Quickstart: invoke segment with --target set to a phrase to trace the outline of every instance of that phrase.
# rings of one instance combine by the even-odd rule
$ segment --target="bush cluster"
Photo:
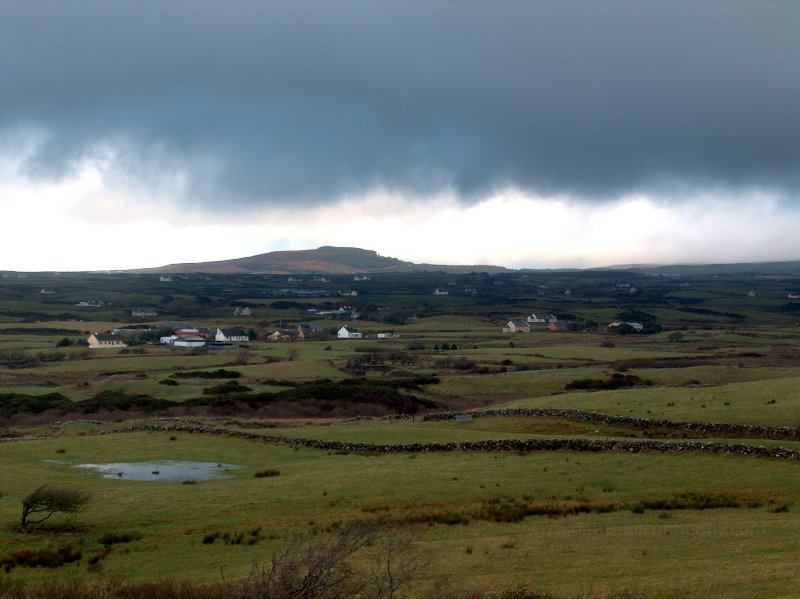
[[[652,386],[653,382],[647,379],[642,379],[636,375],[625,375],[615,371],[608,380],[587,378],[583,379],[576,379],[564,385],[566,390],[584,389],[597,390],[609,390],[639,386]]]

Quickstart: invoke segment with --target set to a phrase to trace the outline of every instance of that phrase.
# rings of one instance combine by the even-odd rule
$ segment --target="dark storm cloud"
[[[507,184],[546,194],[563,193],[591,199],[612,198],[629,191],[655,191],[668,196],[697,188],[767,188],[796,200],[800,182],[800,3],[784,2],[446,2],[138,3],[4,3],[0,8],[2,35],[0,42],[0,123],[6,132],[33,125],[51,134],[22,167],[30,178],[59,178],[102,143],[118,149],[114,163],[119,179],[155,186],[163,171],[186,170],[188,177],[187,199],[213,204],[322,201],[380,186],[418,196],[453,188],[468,201]]]

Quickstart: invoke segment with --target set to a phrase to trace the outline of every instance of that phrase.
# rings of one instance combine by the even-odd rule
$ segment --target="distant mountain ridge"
[[[391,257],[382,256],[375,251],[352,247],[323,246],[316,249],[277,251],[242,258],[208,262],[173,264],[159,267],[128,270],[123,272],[139,273],[272,274],[318,274],[322,275],[378,273],[385,272],[405,273],[427,271],[454,273],[485,272],[492,274],[517,271],[500,266],[486,265],[457,265],[417,264]],[[719,274],[755,274],[800,277],[800,261],[721,264],[652,265],[638,264],[612,266],[584,270],[624,270],[672,276],[681,276]],[[566,271],[583,269],[543,269]],[[536,269],[519,269],[520,273]]]
[[[337,274],[426,271],[466,272],[477,270],[491,272],[502,272],[508,270],[503,267],[491,266],[457,266],[418,264],[380,255],[376,251],[350,247],[323,246],[316,249],[302,250],[277,251],[243,258],[209,262],[174,264],[159,267],[129,270],[133,273],[194,273],[217,274]]]

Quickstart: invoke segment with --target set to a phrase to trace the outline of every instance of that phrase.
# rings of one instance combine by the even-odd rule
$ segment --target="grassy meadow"
[[[352,277],[295,284],[302,289],[331,286],[328,298],[285,297],[286,277],[192,276],[166,284],[151,275],[31,275],[0,280],[0,577],[29,584],[48,576],[84,581],[181,579],[200,584],[239,579],[300,532],[328,533],[343,523],[362,521],[413,535],[413,552],[426,564],[399,596],[428,597],[434,588],[507,590],[523,588],[555,597],[603,597],[618,592],[638,597],[793,598],[800,587],[800,464],[798,460],[680,451],[677,444],[697,440],[800,449],[800,434],[779,437],[651,427],[561,416],[480,416],[465,422],[425,419],[425,414],[511,408],[571,409],[645,419],[800,427],[800,312],[784,299],[796,278],[755,279],[748,275],[673,277],[617,272],[504,275],[426,273],[375,277],[361,286],[358,297],[336,298],[336,289],[353,287]],[[297,439],[380,445],[523,439],[666,440],[677,445],[672,452],[487,451],[377,452],[302,447],[290,442]],[[258,338],[221,350],[177,351],[134,336],[168,322],[252,330]],[[166,460],[238,465],[216,480],[136,481],[122,476],[107,478],[81,464],[155,463]],[[90,492],[92,500],[78,513],[56,513],[43,524],[20,528],[22,500],[42,484]],[[531,313],[555,313],[571,330],[504,334],[501,326]],[[88,350],[88,333],[135,327],[133,341],[124,349]],[[269,343],[267,334],[313,322],[326,329],[320,339]],[[334,309],[347,303],[362,311],[358,322],[317,318],[307,308]],[[616,320],[657,323],[651,334],[615,334],[606,324]],[[284,439],[274,442],[184,430],[196,424]],[[61,565],[35,565],[36,556],[61,551],[72,558]],[[158,321],[131,318],[130,306],[158,307]],[[334,332],[345,323],[360,329],[366,339],[338,340]],[[75,303],[97,297],[108,303],[101,308],[78,308]],[[251,305],[253,317],[232,317],[236,305]],[[452,296],[432,297],[432,289],[448,286]],[[163,427],[155,431],[127,430],[133,424]],[[393,331],[398,337],[378,340],[380,331]],[[477,295],[457,295],[461,288],[477,289]],[[747,298],[747,290],[758,286],[761,295]]]
[[[430,556],[430,565],[418,582],[421,587],[458,572],[468,572],[475,584],[495,586],[511,581],[531,583],[542,592],[576,593],[586,588],[621,589],[675,590],[674,569],[684,561],[690,565],[687,580],[698,580],[733,597],[771,597],[795,574],[800,520],[796,511],[778,509],[798,502],[800,466],[793,462],[725,456],[546,453],[524,455],[486,452],[449,454],[391,455],[340,454],[258,442],[165,432],[74,435],[26,443],[7,443],[0,447],[5,495],[0,504],[5,552],[66,542],[85,553],[84,562],[103,552],[103,535],[133,533],[137,538],[105,552],[94,569],[78,564],[85,577],[159,578],[179,572],[197,581],[215,581],[222,566],[228,576],[245,575],[253,559],[266,559],[285,535],[299,529],[357,519],[390,518],[415,531],[419,548]],[[54,516],[52,524],[73,532],[64,539],[15,531],[20,499],[30,490],[30,473],[51,484],[86,489],[94,496],[88,507],[79,514]],[[83,463],[134,462],[166,459],[234,463],[245,467],[230,472],[231,478],[186,484],[105,479],[95,472],[71,467]],[[552,505],[616,504],[610,512],[551,517],[531,515],[515,522],[494,522],[473,515],[492,502]],[[669,499],[690,493],[737,499],[741,507],[631,511],[638,500]],[[234,535],[259,529],[256,543],[248,544],[203,543],[204,537],[215,533]],[[429,515],[465,516],[464,524],[424,523]],[[14,576],[37,578],[38,569],[14,568]],[[278,476],[258,478],[253,475],[263,467],[280,471]],[[746,561],[752,575],[730,573]],[[450,435],[429,430],[427,438],[446,440]]]

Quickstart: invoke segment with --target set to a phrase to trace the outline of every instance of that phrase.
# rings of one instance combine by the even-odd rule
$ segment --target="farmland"
[[[12,556],[63,548],[74,558],[51,572],[89,583],[113,578],[134,581],[176,578],[200,585],[246,577],[254,561],[266,560],[292,536],[312,530],[324,535],[346,523],[361,522],[413,535],[413,551],[423,564],[400,595],[429,597],[435,588],[509,590],[520,589],[562,597],[639,593],[646,597],[791,597],[797,588],[800,518],[800,305],[786,297],[800,285],[800,276],[696,270],[684,275],[623,271],[377,274],[358,284],[343,275],[291,283],[276,275],[185,275],[166,282],[149,274],[9,274],[0,280],[0,465],[0,555],[8,581],[38,581],[44,571]],[[78,513],[58,513],[37,527],[20,528],[20,501],[44,483],[91,493],[92,500]],[[132,480],[124,473],[106,478],[85,465],[146,463],[157,473],[165,461],[232,465],[220,479]],[[252,330],[257,338],[217,349],[160,346],[154,333],[169,323]],[[533,313],[554,313],[568,330],[554,332],[539,324],[529,333],[503,334],[502,325]],[[127,328],[127,348],[88,349],[88,335]],[[323,334],[312,339],[269,342],[266,335],[310,323],[322,326]],[[314,311],[347,305],[359,311],[358,321],[317,317]],[[607,326],[613,320],[649,323],[651,332],[622,334]],[[336,339],[342,324],[359,328],[365,339]],[[153,307],[156,318],[130,316],[137,306]],[[236,306],[249,306],[252,316],[232,316]],[[340,297],[337,290],[356,286],[358,296]],[[304,297],[303,291],[323,288],[325,296]],[[86,299],[102,300],[103,306],[77,306]]]

